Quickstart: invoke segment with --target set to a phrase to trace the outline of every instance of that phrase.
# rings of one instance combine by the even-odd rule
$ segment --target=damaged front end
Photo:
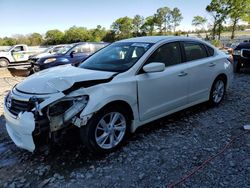
[[[79,127],[86,125],[87,121],[91,116],[91,115],[80,117],[81,112],[86,106],[88,102],[89,98],[87,95],[72,97],[68,97],[64,94],[62,92],[58,92],[53,94],[33,95],[34,94],[25,93],[14,88],[6,97],[4,101],[4,113],[6,120],[6,127],[9,135],[13,141],[17,146],[28,150],[32,152],[41,145],[56,141],[59,134],[64,130],[68,128],[73,127],[72,125]]]

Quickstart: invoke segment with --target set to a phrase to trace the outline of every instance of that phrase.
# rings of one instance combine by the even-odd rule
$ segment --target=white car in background
[[[233,66],[224,54],[209,44],[199,40],[181,37],[153,36],[151,37],[142,37],[129,39],[116,42],[102,49],[87,59],[78,67],[67,65],[53,68],[39,72],[27,78],[12,89],[4,99],[4,112],[6,120],[6,127],[9,135],[17,146],[32,151],[42,142],[52,141],[69,128],[74,127],[78,128],[83,142],[92,152],[103,153],[112,151],[121,145],[129,132],[134,132],[139,126],[191,106],[207,101],[213,105],[218,105],[222,100],[233,76]]]
[[[66,46],[68,45],[57,45],[49,47],[42,52],[31,56],[29,56],[29,60],[33,62],[35,62],[40,58],[51,55],[55,54],[61,50]]]
[[[23,44],[20,44],[12,46],[5,50],[1,50],[0,53],[0,68],[3,67],[7,67],[10,65],[20,65],[20,64],[28,61],[30,55],[34,54],[36,52],[30,50],[27,45]]]

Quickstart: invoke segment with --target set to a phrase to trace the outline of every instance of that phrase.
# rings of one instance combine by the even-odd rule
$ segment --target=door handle
[[[187,73],[183,71],[179,73],[178,76],[181,77],[185,76],[189,73]]]
[[[217,64],[214,63],[211,63],[210,62],[209,67],[213,67]]]

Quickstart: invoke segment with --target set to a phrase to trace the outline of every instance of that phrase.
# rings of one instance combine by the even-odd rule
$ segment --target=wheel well
[[[225,74],[221,74],[217,76],[215,80],[219,79],[220,78],[224,81],[226,86],[227,86],[227,80],[228,82],[227,77]]]
[[[4,59],[8,61],[9,63],[10,61],[5,57],[0,57],[0,59]]]
[[[130,105],[126,102],[121,100],[116,100],[118,101],[113,101],[107,104],[103,107],[102,108],[118,107],[122,107],[122,108],[126,109],[127,114],[129,119],[134,119],[134,117],[132,109]]]
[[[0,57],[0,59],[4,59],[8,61],[9,64],[11,62],[5,57]]]

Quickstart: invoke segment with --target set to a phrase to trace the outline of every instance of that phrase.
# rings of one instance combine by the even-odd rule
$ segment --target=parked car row
[[[29,60],[31,60],[31,59],[36,61],[37,60],[40,58],[51,55],[51,54],[55,54],[67,45],[54,45],[56,46],[52,46],[47,48],[43,51],[39,53],[37,53],[33,55],[29,56]]]
[[[32,73],[49,68],[61,65],[70,64],[77,66],[78,65],[85,59],[90,55],[109,44],[107,43],[82,42],[78,43],[74,43],[74,44],[56,46],[48,49],[48,51],[32,56],[30,56],[29,60],[31,64],[31,69],[30,67],[31,73]]]
[[[71,62],[70,64],[50,69],[30,76],[13,88],[4,99],[4,113],[6,120],[6,126],[9,136],[18,147],[26,149],[32,152],[43,144],[48,144],[59,140],[60,135],[72,128],[78,131],[84,144],[93,152],[104,153],[113,151],[122,145],[129,133],[134,132],[139,127],[144,124],[194,105],[207,101],[211,105],[217,105],[222,101],[226,91],[230,85],[233,75],[233,66],[225,54],[206,42],[190,38],[182,37],[152,36],[127,39],[112,43],[89,57],[77,67],[70,65],[80,62],[83,56],[78,60],[78,54],[87,52],[91,53],[90,48],[81,43],[68,45],[55,55],[41,58],[35,64],[39,64],[40,68],[44,65],[60,62]]]

